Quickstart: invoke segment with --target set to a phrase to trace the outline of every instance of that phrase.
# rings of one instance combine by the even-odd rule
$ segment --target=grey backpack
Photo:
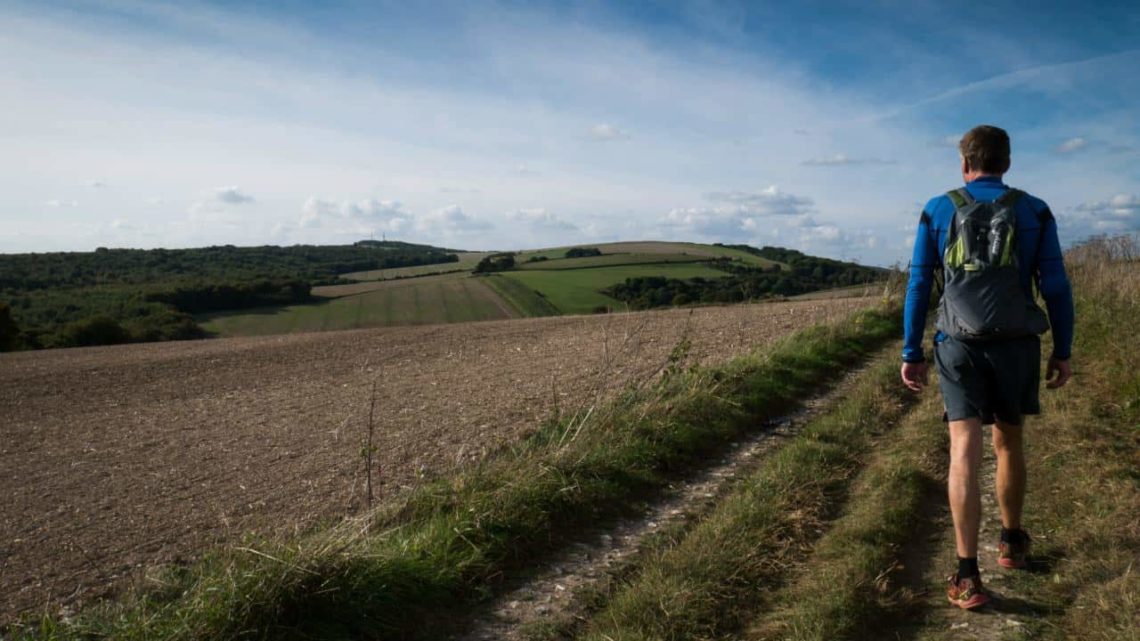
[[[960,340],[980,341],[1040,334],[1050,328],[1045,315],[1021,287],[1018,260],[1018,244],[1015,205],[1025,193],[1011,188],[993,202],[977,202],[964,187],[947,193],[955,207],[943,256],[943,290],[937,326],[944,334]]]

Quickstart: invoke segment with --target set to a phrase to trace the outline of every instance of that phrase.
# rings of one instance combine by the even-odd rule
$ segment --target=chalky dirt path
[[[191,558],[209,545],[235,540],[245,533],[283,533],[352,514],[362,507],[364,471],[359,453],[365,438],[371,385],[376,381],[376,475],[380,497],[484,455],[534,429],[556,404],[566,410],[598,402],[617,389],[654,378],[683,335],[691,341],[687,362],[716,363],[819,321],[840,319],[870,302],[864,298],[553,318],[2,354],[0,360],[0,623],[22,612],[74,607],[122,585],[142,567]]]
[[[495,600],[485,612],[480,613],[463,634],[455,637],[459,641],[525,641],[534,627],[545,625],[570,630],[589,613],[588,595],[593,591],[604,591],[607,582],[617,580],[626,570],[636,570],[637,557],[644,552],[642,547],[651,536],[666,529],[689,526],[713,508],[734,488],[738,479],[744,478],[801,428],[849,393],[867,366],[853,368],[823,394],[805,400],[798,410],[772,420],[734,443],[721,459],[692,477],[674,482],[661,499],[647,505],[643,514],[582,533],[570,548],[544,563],[532,577],[523,580]]]

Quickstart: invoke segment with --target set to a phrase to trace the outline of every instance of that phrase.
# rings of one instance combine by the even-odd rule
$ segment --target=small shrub
[[[94,316],[69,324],[61,333],[60,338],[64,346],[87,346],[108,345],[125,343],[129,341],[129,334],[118,322],[107,316]]]
[[[576,247],[568,250],[565,254],[565,258],[579,258],[586,257],[601,256],[602,254],[600,249],[592,247]]]

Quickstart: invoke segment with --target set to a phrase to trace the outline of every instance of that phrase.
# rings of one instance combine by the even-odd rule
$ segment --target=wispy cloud
[[[519,209],[507,216],[513,221],[523,223],[532,231],[541,233],[550,232],[575,232],[579,230],[577,226],[550,212],[543,208]]]
[[[1105,200],[1082,203],[1074,208],[1078,215],[1078,222],[1087,226],[1099,233],[1130,232],[1140,232],[1140,196],[1133,194],[1118,194]]]
[[[945,148],[957,148],[959,144],[961,137],[960,135],[953,134],[929,140],[928,147]]]
[[[235,205],[247,204],[255,202],[254,198],[241,190],[236,186],[217,188],[215,198],[220,202]]]
[[[705,195],[709,201],[726,203],[726,205],[707,207],[675,208],[669,211],[661,222],[669,227],[705,237],[721,240],[757,235],[765,224],[763,220],[770,217],[801,216],[810,211],[812,203],[810,199],[782,191],[774,185],[758,192],[712,192]]]
[[[1081,137],[1074,137],[1066,140],[1061,143],[1055,148],[1058,153],[1066,154],[1076,152],[1085,149],[1089,144],[1085,138]]]
[[[732,191],[728,192],[710,192],[704,195],[706,199],[715,202],[721,202],[733,204],[745,209],[753,216],[775,216],[800,215],[810,210],[812,203],[811,199],[784,192],[777,185],[771,185],[757,192]]]
[[[451,205],[436,210],[417,218],[416,223],[417,228],[425,232],[440,234],[445,236],[471,234],[488,231],[494,227],[492,223],[475,217],[466,213],[457,205]]]
[[[303,229],[330,227],[345,231],[368,234],[377,231],[397,233],[407,230],[412,226],[413,215],[398,201],[369,198],[356,201],[332,201],[314,197],[310,197],[304,202],[298,224]]]
[[[52,199],[44,202],[45,206],[58,208],[67,207],[77,207],[79,203],[74,200]]]
[[[1072,74],[1079,73],[1087,69],[1094,69],[1109,62],[1129,61],[1138,57],[1140,49],[1131,49],[1062,63],[1034,65],[1013,71],[999,74],[977,81],[962,84],[916,101],[910,102],[876,115],[873,120],[894,118],[916,109],[979,92],[1013,88],[1032,83],[1039,88],[1054,86]]]
[[[872,165],[892,165],[897,163],[895,161],[869,157],[862,158],[850,157],[844,154],[838,154],[828,157],[808,159],[800,163],[805,166],[824,167],[845,166]]]
[[[100,180],[88,180],[83,183],[89,187],[99,189],[108,187],[107,183]]]
[[[622,140],[630,138],[629,132],[611,124],[605,123],[601,123],[593,126],[588,130],[588,137],[596,141],[609,141]]]

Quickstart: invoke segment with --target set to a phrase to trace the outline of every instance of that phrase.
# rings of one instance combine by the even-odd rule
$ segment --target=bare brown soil
[[[480,457],[534,429],[556,403],[567,409],[597,401],[608,392],[656,375],[683,334],[691,339],[690,361],[718,362],[818,321],[840,318],[869,301],[845,299],[579,317],[564,317],[64,350],[0,355],[0,622],[26,611],[72,607],[121,586],[142,567],[190,558],[210,545],[236,540],[248,533],[281,534],[353,513],[362,508],[364,472],[360,451],[366,437],[370,387],[376,381],[376,470],[380,497]]]

